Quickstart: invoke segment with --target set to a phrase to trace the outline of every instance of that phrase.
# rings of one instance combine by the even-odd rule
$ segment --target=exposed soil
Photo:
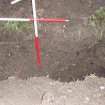
[[[100,6],[104,6],[105,4],[105,0],[50,0],[36,0],[37,2],[37,11],[38,17],[61,18],[65,18],[69,19],[73,18],[74,19],[70,22],[66,23],[45,23],[39,24],[40,37],[41,55],[41,67],[38,67],[36,63],[36,54],[34,46],[34,33],[33,29],[29,30],[24,30],[16,32],[9,32],[5,30],[0,29],[0,80],[2,80],[6,79],[10,76],[15,76],[24,79],[26,79],[32,76],[49,76],[50,78],[62,81],[66,81],[67,82],[73,80],[82,79],[87,75],[94,73],[95,75],[105,77],[105,39],[104,39],[100,42],[96,43],[96,37],[94,32],[91,27],[90,28],[87,24],[87,19],[90,15],[94,14],[95,10],[99,8]],[[9,5],[11,0],[0,0],[0,17],[32,17],[31,0],[24,0],[21,2],[13,6]]]
[[[92,76],[86,77],[84,81],[78,81],[67,83],[63,83],[56,81],[43,77],[37,77],[31,78],[27,80],[21,80],[17,78],[11,77],[9,77],[9,79],[4,81],[0,81],[0,90],[3,90],[1,91],[0,92],[0,105],[104,105],[105,103],[105,78],[100,78],[94,76],[94,75],[90,75]]]

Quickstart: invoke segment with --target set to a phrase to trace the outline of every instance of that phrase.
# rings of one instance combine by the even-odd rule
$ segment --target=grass
[[[10,33],[15,32],[22,32],[22,31],[26,32],[30,31],[28,32],[32,31],[34,34],[34,28],[32,23],[26,22],[0,22],[0,29],[1,31],[12,32]],[[39,32],[39,36],[40,38],[41,31],[42,30],[37,31]],[[42,24],[38,24],[38,26],[41,25]],[[40,26],[40,27],[41,27],[42,26]]]
[[[24,29],[31,29],[32,27],[32,25],[28,23],[24,22],[1,22],[0,24],[0,28],[6,31],[14,32],[21,31]]]
[[[90,25],[94,28],[96,36],[97,41],[101,41],[103,39],[105,31],[105,7],[100,7],[97,11],[96,9],[95,15],[94,13],[91,17],[90,15],[89,21]]]

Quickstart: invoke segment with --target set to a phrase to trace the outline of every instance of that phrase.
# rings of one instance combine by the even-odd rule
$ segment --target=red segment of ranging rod
[[[37,63],[39,66],[41,62],[40,59],[41,59],[40,56],[40,52],[39,41],[38,37],[35,37],[35,43],[37,55]]]

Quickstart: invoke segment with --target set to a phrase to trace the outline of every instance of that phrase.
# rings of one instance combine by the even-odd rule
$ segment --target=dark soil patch
[[[48,23],[39,24],[40,26],[39,28],[40,34],[41,56],[42,64],[40,68],[36,64],[36,53],[34,47],[34,35],[32,30],[24,30],[20,32],[9,32],[5,30],[1,30],[0,33],[0,80],[6,79],[10,76],[14,75],[20,78],[25,79],[32,76],[48,76],[51,78],[63,81],[67,81],[67,82],[72,80],[83,79],[85,76],[93,73],[99,76],[105,76],[105,45],[104,40],[96,44],[96,40],[94,31],[84,23],[87,21],[83,19],[86,18],[92,14],[93,14],[95,10],[101,6],[105,6],[105,1],[103,0],[54,0],[50,1],[48,0],[40,1],[42,0],[37,0],[37,9],[38,15],[39,17],[60,18],[66,18],[70,19],[72,17],[75,19],[71,22],[67,23],[52,23],[46,24]],[[12,0],[0,0],[0,17],[32,17],[31,0],[26,0],[19,3],[13,6],[10,6],[9,2]]]

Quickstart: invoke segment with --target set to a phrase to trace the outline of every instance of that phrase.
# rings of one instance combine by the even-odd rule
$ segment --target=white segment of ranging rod
[[[12,5],[13,5],[23,0],[14,0],[9,3]]]
[[[27,22],[31,20],[28,18],[0,18],[0,21],[12,21],[23,22]]]
[[[38,30],[37,22],[36,18],[37,20],[36,11],[36,5],[35,0],[32,0],[32,6],[33,12],[34,24],[35,33],[35,37],[38,37]]]

